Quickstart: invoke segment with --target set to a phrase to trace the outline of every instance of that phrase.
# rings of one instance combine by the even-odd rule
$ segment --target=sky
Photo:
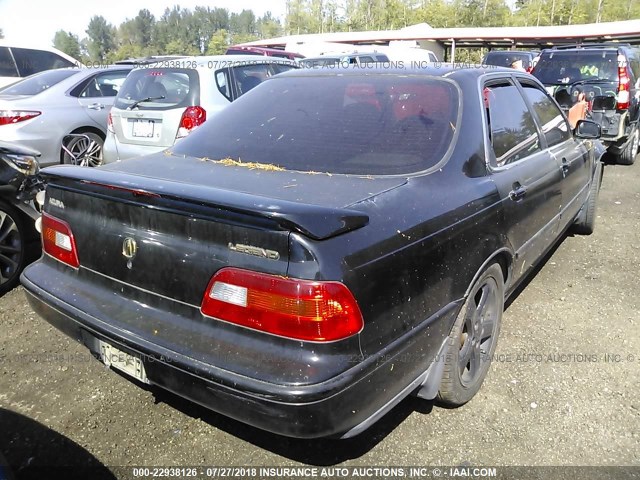
[[[4,32],[5,41],[20,43],[26,46],[52,46],[54,34],[60,29],[74,33],[81,39],[86,36],[85,31],[92,16],[101,15],[110,23],[116,26],[128,18],[134,18],[140,10],[146,8],[159,19],[166,8],[178,4],[182,7],[192,9],[197,5],[225,8],[232,12],[238,13],[244,9],[251,9],[258,17],[269,11],[276,17],[284,18],[286,0],[115,0],[107,0],[101,1],[85,0],[0,0],[0,28]]]

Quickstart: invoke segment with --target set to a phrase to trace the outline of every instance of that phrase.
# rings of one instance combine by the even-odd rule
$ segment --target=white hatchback
[[[172,146],[178,140],[184,137],[214,114],[270,76],[298,67],[295,62],[280,58],[244,55],[191,57],[161,62],[149,65],[142,65],[131,72],[120,89],[108,119],[108,131],[103,152],[103,163],[110,163],[160,151]]]

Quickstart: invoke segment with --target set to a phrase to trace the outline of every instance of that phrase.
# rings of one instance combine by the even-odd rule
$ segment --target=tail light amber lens
[[[235,324],[272,334],[299,340],[319,342],[326,342],[344,339],[360,332],[363,327],[363,318],[354,297],[344,284],[337,282],[324,282],[303,280],[265,274],[233,268],[224,268],[214,275],[209,284],[202,301],[201,310],[204,315]]]
[[[79,268],[79,263],[75,241],[74,237],[69,225],[65,222],[54,217],[44,212],[42,218],[42,236],[43,250],[52,257],[74,268]]]

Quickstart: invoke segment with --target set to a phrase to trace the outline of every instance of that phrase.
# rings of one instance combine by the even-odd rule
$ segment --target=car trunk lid
[[[230,167],[197,159],[178,159],[159,154],[155,165],[154,178],[148,177],[149,161],[131,160],[100,169],[88,169],[77,167],[53,167],[45,170],[48,180],[47,212],[69,224],[75,238],[81,268],[190,305],[199,305],[208,282],[214,273],[226,265],[278,275],[287,275],[289,252],[289,233],[294,230],[314,239],[327,238],[366,225],[368,217],[349,205],[405,182],[403,178],[379,179],[336,177],[288,172],[256,171],[241,167]]]

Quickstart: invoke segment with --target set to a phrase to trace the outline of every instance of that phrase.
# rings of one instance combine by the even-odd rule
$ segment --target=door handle
[[[93,110],[101,110],[105,108],[105,107],[103,104],[99,103],[92,103],[94,104],[90,104],[87,108]]]
[[[569,163],[565,157],[562,158],[562,163],[561,170],[562,168],[563,177],[566,177],[567,173],[569,173],[570,168],[570,164]]]
[[[513,183],[513,190],[509,193],[509,197],[511,200],[516,202],[522,200],[525,196],[527,191],[527,187],[523,186],[518,182]]]

